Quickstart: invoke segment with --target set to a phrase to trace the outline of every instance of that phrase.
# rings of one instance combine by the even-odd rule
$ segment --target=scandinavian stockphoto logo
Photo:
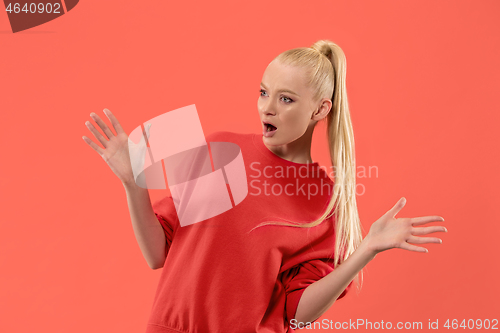
[[[13,33],[29,29],[38,26],[55,19],[65,14],[74,8],[78,4],[79,0],[46,1],[32,1],[28,2],[22,1],[10,1],[4,0],[5,8]]]
[[[135,128],[129,136],[129,151],[135,182],[139,187],[151,189],[166,189],[162,163],[163,159],[168,184],[174,203],[181,227],[193,224],[224,213],[242,202],[248,194],[248,186],[244,162],[240,146],[230,142],[206,142],[195,105],[193,104],[160,115],[144,123],[145,136],[141,127]],[[146,139],[149,143],[149,147],[146,146]]]

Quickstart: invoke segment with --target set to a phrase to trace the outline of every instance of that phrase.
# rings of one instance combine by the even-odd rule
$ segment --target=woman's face
[[[263,75],[258,103],[258,109],[263,128],[264,142],[268,145],[273,146],[286,144],[301,138],[308,130],[312,131],[316,122],[327,115],[322,112],[318,112],[319,104],[315,104],[312,98],[313,92],[310,88],[306,86],[306,74],[304,69],[298,67],[286,66],[282,64],[279,61],[275,60],[268,65]],[[271,127],[267,126],[266,123],[275,126]],[[272,131],[268,131],[268,127],[272,129]]]

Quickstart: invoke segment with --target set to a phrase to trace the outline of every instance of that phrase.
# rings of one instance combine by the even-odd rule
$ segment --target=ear
[[[331,100],[327,98],[323,98],[319,103],[317,108],[313,113],[311,117],[312,120],[318,121],[325,118],[331,110],[332,106],[332,104]]]

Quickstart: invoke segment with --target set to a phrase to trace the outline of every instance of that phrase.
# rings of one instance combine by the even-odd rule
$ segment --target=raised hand
[[[91,122],[87,121],[85,124],[95,137],[104,147],[104,149],[85,136],[83,136],[83,140],[101,156],[115,174],[124,184],[134,182],[134,173],[141,169],[141,162],[144,160],[136,159],[137,156],[144,156],[146,151],[146,144],[143,136],[141,142],[137,145],[132,143],[116,118],[108,109],[104,109],[104,112],[115,129],[116,136],[98,115],[94,113],[89,114],[92,118],[99,126],[106,136],[105,138],[94,126]],[[134,160],[132,164],[129,151],[133,151]],[[148,138],[151,125],[145,127]]]
[[[372,225],[366,238],[371,248],[376,254],[383,251],[393,248],[399,248],[411,251],[420,252],[429,252],[426,248],[410,244],[442,243],[441,239],[433,237],[416,237],[436,232],[447,232],[446,228],[442,226],[416,227],[431,222],[444,221],[444,218],[437,216],[430,216],[410,218],[395,218],[396,214],[406,205],[406,200],[403,196],[396,204],[396,205],[375,222]]]

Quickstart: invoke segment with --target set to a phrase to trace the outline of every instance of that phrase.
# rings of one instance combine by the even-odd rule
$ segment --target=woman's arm
[[[365,237],[358,248],[340,265],[336,267],[333,271],[321,279],[309,285],[304,291],[299,301],[296,313],[295,318],[300,326],[304,325],[317,319],[332,306],[337,299],[364,266],[368,264],[371,260],[375,258],[376,254],[370,247],[368,237]]]
[[[94,142],[85,136],[83,136],[83,140],[102,157],[114,173],[121,181],[125,188],[130,214],[135,235],[141,250],[150,268],[155,269],[163,266],[166,256],[165,252],[166,240],[163,229],[154,212],[151,203],[148,190],[137,186],[134,179],[134,174],[129,151],[133,150],[135,155],[134,165],[137,170],[142,170],[144,158],[147,149],[144,137],[143,136],[138,144],[131,144],[128,136],[123,129],[117,118],[107,108],[103,111],[111,122],[117,134],[114,134],[105,122],[96,114],[92,112],[91,117],[103,131],[104,135],[99,132],[91,122],[87,121],[85,124],[95,137],[105,147],[102,148]],[[148,139],[150,134],[149,131],[151,124],[145,128]]]
[[[430,243],[441,243],[440,238],[430,237],[414,237],[436,232],[447,232],[446,228],[441,226],[435,226],[419,228],[414,227],[436,221],[445,221],[441,216],[430,216],[411,218],[396,218],[395,215],[406,205],[406,198],[401,198],[394,207],[373,223],[368,234],[357,249],[341,264],[325,277],[311,284],[304,290],[297,307],[295,318],[300,326],[318,319],[322,314],[328,310],[358,273],[369,262],[380,252],[394,248],[399,248],[411,251],[427,253],[427,249],[409,243],[421,244]]]
[[[151,203],[148,190],[137,185],[133,179],[123,183],[126,192],[127,200],[133,228],[136,239],[143,255],[151,269],[157,269],[163,267],[166,257],[165,251],[166,243],[165,233],[154,212]]]

